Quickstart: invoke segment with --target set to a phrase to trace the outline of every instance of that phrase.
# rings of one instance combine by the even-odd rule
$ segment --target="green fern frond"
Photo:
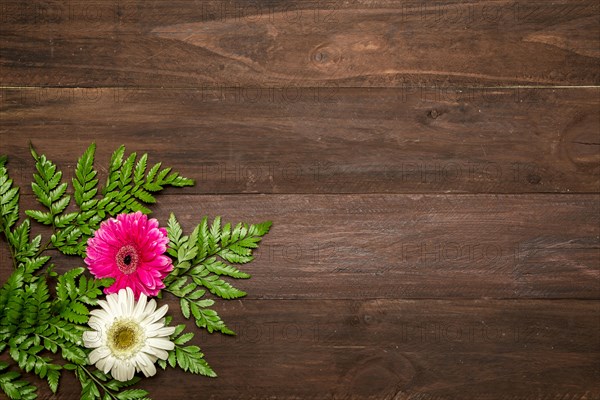
[[[18,204],[19,198],[19,187],[13,187],[13,180],[9,178],[8,172],[5,166],[6,162],[6,156],[3,162],[0,166],[0,233],[5,233],[10,231],[19,218],[19,208]]]
[[[0,289],[0,354],[6,350],[21,371],[32,373],[45,380],[53,393],[57,392],[62,369],[72,371],[81,383],[83,399],[95,400],[120,399],[149,399],[146,390],[128,388],[140,379],[118,382],[97,369],[87,367],[89,349],[82,348],[82,336],[89,318],[89,307],[97,305],[102,289],[112,284],[112,279],[92,279],[83,275],[84,268],[74,268],[60,275],[54,272],[52,263],[43,275],[39,271],[50,262],[50,257],[42,253],[49,249],[56,249],[65,254],[85,256],[87,242],[104,219],[125,212],[151,212],[146,206],[156,202],[155,194],[168,186],[179,187],[194,185],[194,181],[183,177],[158,163],[149,167],[147,154],[125,154],[125,147],[121,146],[112,154],[105,186],[100,188],[98,173],[94,168],[96,146],[92,143],[78,160],[71,183],[72,192],[58,167],[44,155],[39,155],[30,147],[36,170],[32,190],[42,209],[24,211],[28,217],[19,223],[19,188],[14,186],[6,168],[7,157],[0,155],[0,231],[7,239],[15,269]],[[205,297],[208,291],[218,297],[229,299],[243,297],[246,293],[232,286],[225,278],[242,279],[251,277],[233,265],[247,263],[253,259],[252,253],[271,226],[270,222],[254,225],[240,223],[233,227],[229,224],[222,225],[219,216],[209,223],[206,217],[186,236],[172,214],[168,224],[168,254],[174,259],[174,269],[165,281],[167,291],[178,297],[184,317],[193,319],[199,328],[234,335],[212,307],[216,301]],[[166,360],[158,360],[161,367],[178,367],[188,372],[212,377],[216,375],[205,360],[198,346],[186,344],[194,337],[193,333],[183,333],[185,325],[178,325],[172,337],[175,347]],[[0,361],[0,387],[10,399],[36,399],[36,386],[20,379],[20,373],[8,370],[8,363]],[[53,227],[49,242],[42,245],[42,236],[31,237],[31,220]],[[68,364],[55,364],[51,355],[60,355]],[[47,278],[56,278],[56,287],[51,291]]]
[[[97,187],[98,185],[97,173],[93,167],[96,146],[93,142],[79,159],[75,171],[75,176],[72,180],[75,201],[82,212],[88,211],[96,205],[97,201],[94,197],[95,197],[98,191]]]
[[[36,163],[36,171],[32,188],[37,199],[47,210],[27,210],[26,214],[37,222],[54,227],[55,231],[51,238],[52,245],[65,254],[84,256],[88,240],[104,219],[122,213],[141,211],[146,214],[152,212],[145,206],[157,202],[152,193],[161,191],[167,186],[183,187],[193,185],[195,181],[183,177],[169,168],[161,169],[161,163],[155,164],[146,174],[148,157],[145,153],[138,159],[135,151],[125,158],[125,147],[121,146],[112,154],[106,184],[103,189],[98,186],[98,174],[94,167],[96,145],[92,143],[78,160],[72,182],[74,199],[78,210],[68,213],[64,212],[70,201],[67,183],[61,182],[63,173],[45,155],[39,156],[32,147],[31,153]]]
[[[217,375],[212,369],[206,361],[200,347],[193,345],[183,346],[193,338],[195,334],[191,332],[183,333],[186,325],[182,324],[176,327],[175,331],[170,338],[176,347],[169,352],[168,360],[159,360],[158,363],[161,368],[166,369],[167,365],[173,368],[177,366],[185,371],[210,377],[216,377]],[[167,319],[170,323],[170,318]]]
[[[21,376],[18,372],[12,371],[7,371],[9,364],[0,360],[0,387],[8,397],[13,400],[32,400],[37,398],[36,392],[37,388],[30,383],[19,379]]]
[[[62,181],[62,171],[58,170],[56,165],[47,159],[45,155],[39,156],[31,145],[30,150],[31,154],[35,161],[36,172],[34,175],[34,181],[32,184],[32,189],[39,203],[43,205],[47,210],[34,212],[27,210],[26,213],[29,217],[34,219],[38,222],[47,225],[53,225],[55,216],[61,214],[69,204],[70,200],[70,195],[66,194],[68,184]]]
[[[240,279],[250,278],[250,275],[227,263],[244,263],[252,260],[252,251],[257,248],[262,237],[268,232],[271,225],[270,221],[255,225],[238,224],[232,229],[229,223],[221,227],[221,220],[219,216],[209,225],[208,218],[204,217],[189,236],[183,235],[183,231],[175,216],[171,213],[167,228],[169,240],[169,254],[174,260],[174,269],[165,281],[166,290],[180,299],[181,312],[185,318],[193,317],[197,326],[206,329],[210,332],[218,331],[225,334],[235,334],[225,324],[216,311],[209,308],[215,303],[210,299],[202,299],[206,289],[214,295],[226,299],[233,299],[245,296],[245,292],[234,287],[221,277]]]

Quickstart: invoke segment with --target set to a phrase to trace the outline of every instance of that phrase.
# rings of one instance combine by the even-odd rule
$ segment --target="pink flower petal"
[[[110,287],[105,289],[105,294],[116,293],[120,289],[129,287],[133,292],[137,300],[142,293],[148,296],[156,296],[161,288],[165,288],[163,280],[173,268],[171,259],[165,254],[169,240],[165,228],[160,228],[157,219],[150,219],[140,212],[129,214],[120,214],[116,217],[103,222],[100,227],[88,241],[87,255],[84,261],[93,275],[99,278],[106,277],[115,277],[115,283]]]

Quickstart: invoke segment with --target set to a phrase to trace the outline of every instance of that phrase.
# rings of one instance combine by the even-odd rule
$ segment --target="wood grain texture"
[[[172,211],[189,233],[207,214],[211,219],[220,214],[224,221],[258,223],[269,219],[277,222],[256,254],[257,260],[243,267],[254,279],[235,281],[250,299],[422,299],[426,298],[443,299],[600,299],[600,195],[478,195],[333,195],[210,196],[180,195],[162,196],[155,208],[155,217],[164,223]],[[25,196],[22,207],[39,208],[31,196]],[[57,257],[68,265],[73,259]]]
[[[462,90],[341,89],[334,91],[307,89],[285,91],[242,88],[227,90],[63,89],[5,90],[1,92],[3,115],[0,125],[0,138],[4,152],[10,152],[18,183],[28,183],[33,170],[27,148],[30,141],[61,166],[71,166],[92,140],[98,143],[98,166],[106,166],[112,151],[123,142],[131,151],[151,151],[151,160],[166,160],[177,170],[198,180],[199,184],[191,190],[196,193],[461,193],[600,192],[600,89],[546,89]]]
[[[600,81],[598,68],[600,24],[598,2],[565,0],[550,2],[479,1],[475,2],[438,1],[285,1],[138,1],[36,1],[28,3],[10,0],[3,2],[2,66],[3,86],[138,87],[178,87],[267,85],[387,87],[449,85],[462,87],[520,85],[597,85]]]
[[[448,399],[481,400],[498,399],[597,399],[600,394],[598,357],[600,353],[600,345],[597,340],[599,303],[586,301],[478,301],[332,300],[308,300],[280,301],[247,299],[224,303],[218,308],[225,321],[232,321],[238,335],[231,337],[203,334],[192,342],[202,347],[207,359],[220,375],[215,379],[194,377],[175,371],[162,372],[140,384],[158,398],[173,399],[319,399],[427,400]],[[59,399],[74,400],[79,398],[78,385],[69,374],[64,376]]]
[[[103,181],[111,151],[122,144],[197,180],[197,186],[161,194],[152,214],[164,224],[173,211],[188,232],[204,214],[234,222],[275,221],[252,262],[244,267],[254,278],[234,282],[249,295],[241,300],[217,302],[215,307],[238,337],[201,334],[194,339],[220,377],[214,380],[169,370],[142,382],[155,399],[316,400],[600,400],[600,168],[600,5],[592,0],[529,1],[313,0],[114,0],[4,0],[0,6],[0,154],[10,154],[9,172],[22,188],[22,210],[37,207],[29,186],[34,168],[27,148],[30,142],[58,164],[69,180],[78,157],[93,140],[98,145],[96,165]],[[41,399],[76,400],[80,389],[73,377],[65,373],[57,396],[38,380]],[[0,243],[0,282],[6,281],[12,267],[4,239]],[[80,260],[56,255],[57,270],[82,265]],[[176,322],[183,322],[176,300],[165,295]]]
[[[336,301],[266,301],[230,302],[222,310],[224,315],[238,321],[239,338],[206,338],[207,358],[218,360],[223,380],[233,381],[235,385],[224,392],[216,389],[219,382],[206,382],[201,387],[211,394],[211,385],[215,385],[216,398],[268,398],[267,393],[277,393],[276,398],[343,399],[372,399],[385,400],[457,398],[465,399],[556,398],[567,396],[592,399],[600,396],[600,384],[592,383],[600,371],[597,363],[600,347],[596,333],[599,327],[597,303],[580,302],[496,301],[432,301],[370,300]],[[244,377],[228,371],[226,358],[234,352],[234,362],[241,364]],[[183,384],[188,381],[183,377],[179,397],[193,396],[196,390]],[[212,356],[207,350],[215,343]],[[168,381],[164,378],[152,385]]]
[[[257,222],[269,218],[277,222],[263,243],[256,261],[244,267],[254,278],[235,282],[250,295],[242,300],[218,302],[217,310],[238,334],[236,339],[202,333],[197,341],[220,376],[216,381],[169,371],[142,383],[159,398],[252,399],[381,399],[385,400],[424,399],[552,399],[556,398],[595,399],[600,392],[597,382],[600,345],[597,339],[600,307],[599,264],[599,195],[258,195],[176,195],[161,196],[154,215],[163,222],[173,210],[188,231],[203,213],[213,216],[219,213],[225,220]],[[66,374],[59,398],[68,400],[78,398],[77,384]],[[79,264],[76,259],[58,256],[54,260],[60,271]],[[181,322],[177,302],[167,296],[172,314]],[[10,272],[8,254],[3,254],[2,280]],[[32,196],[23,196],[23,208],[35,207]]]

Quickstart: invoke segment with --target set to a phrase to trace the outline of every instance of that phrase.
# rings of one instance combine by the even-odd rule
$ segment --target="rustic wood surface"
[[[547,2],[481,1],[477,2],[376,0],[256,1],[215,0],[193,1],[180,0],[60,1],[27,2],[7,0],[3,2],[2,62],[9,85],[175,87],[268,85],[327,86],[411,86],[418,83],[497,86],[511,84],[594,85],[600,82],[597,58],[600,54],[599,39],[598,2],[592,0]]]
[[[219,302],[216,308],[238,337],[201,334],[194,339],[219,375],[215,380],[169,370],[142,382],[155,399],[238,399],[517,400],[600,399],[600,7],[596,1],[308,1],[162,0],[74,1],[4,1],[0,5],[0,154],[9,154],[9,171],[22,189],[22,209],[36,207],[29,185],[34,168],[27,148],[30,142],[59,165],[70,179],[77,158],[93,140],[98,144],[96,165],[104,177],[111,152],[122,143],[197,180],[196,187],[166,191],[152,210],[163,224],[172,210],[188,230],[204,215],[221,215],[227,221],[275,222],[252,263],[244,267],[254,278],[235,283],[249,295],[241,300]],[[78,384],[65,373],[58,396],[40,384],[41,399],[78,399]],[[0,283],[11,273],[5,241],[0,244]],[[59,270],[81,262],[56,255]],[[178,304],[166,295],[177,321]]]
[[[14,138],[2,145],[14,158],[14,166],[28,178],[32,169],[27,142],[43,143],[46,151],[55,153],[54,161],[71,166],[92,140],[98,143],[99,165],[107,165],[116,142],[156,154],[155,158],[166,159],[178,171],[198,179],[198,185],[185,193],[363,193],[468,192],[473,193],[596,192],[600,189],[599,121],[600,89],[478,89],[468,90],[338,89],[334,91],[249,89],[214,90],[98,89],[5,89],[2,98],[4,109],[3,124]],[[52,143],[45,143],[50,125],[55,134]],[[183,147],[194,157],[179,157]],[[67,145],[71,152],[62,151]]]

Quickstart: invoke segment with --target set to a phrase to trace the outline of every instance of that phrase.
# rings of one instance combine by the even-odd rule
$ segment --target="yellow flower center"
[[[109,329],[107,335],[107,345],[115,357],[122,359],[127,359],[137,353],[144,343],[144,336],[143,331],[137,322],[130,320],[116,320]]]

